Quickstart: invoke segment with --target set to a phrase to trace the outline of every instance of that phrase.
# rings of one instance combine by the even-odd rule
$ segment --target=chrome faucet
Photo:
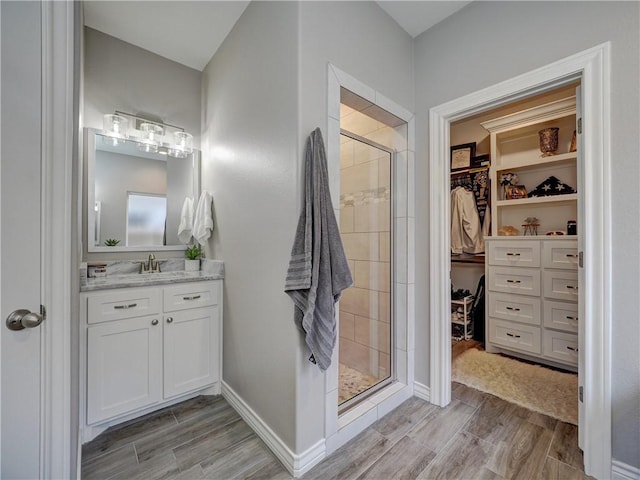
[[[154,254],[150,252],[146,266],[144,262],[140,262],[140,273],[148,272],[151,273],[158,273],[161,271],[159,261],[156,260]]]

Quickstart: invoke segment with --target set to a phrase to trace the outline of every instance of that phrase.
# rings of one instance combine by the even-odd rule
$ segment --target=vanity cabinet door
[[[164,397],[169,398],[210,385],[220,380],[220,316],[220,305],[216,305],[206,308],[192,309],[168,313],[164,314]]]
[[[87,423],[91,425],[159,402],[162,398],[162,325],[160,316],[155,315],[109,322],[91,326],[87,330]]]

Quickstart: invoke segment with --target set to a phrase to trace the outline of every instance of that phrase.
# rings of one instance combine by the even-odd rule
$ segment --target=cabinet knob
[[[170,324],[171,323],[173,322],[173,318],[171,317],[167,317],[166,322]]]
[[[159,323],[157,319],[153,319],[151,323],[154,326],[158,325],[158,323]]]

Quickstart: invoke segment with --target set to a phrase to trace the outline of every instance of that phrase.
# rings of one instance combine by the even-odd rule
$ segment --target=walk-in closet
[[[579,360],[578,220],[580,216],[580,152],[579,95],[576,83],[452,123],[450,128],[451,214],[451,312],[452,380],[489,393],[574,425],[578,423],[578,385],[577,376]]]

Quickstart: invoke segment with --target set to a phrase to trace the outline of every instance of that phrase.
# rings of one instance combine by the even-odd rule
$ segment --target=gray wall
[[[293,305],[283,289],[298,211],[297,178],[299,165],[296,133],[298,122],[298,58],[296,40],[298,33],[298,4],[293,2],[256,2],[250,4],[203,72],[203,133],[202,187],[213,194],[216,227],[206,249],[206,256],[225,260],[223,379],[272,429],[292,450],[295,445],[295,373],[299,340],[292,318]]]
[[[194,147],[199,148],[201,101],[201,72],[185,66],[150,52],[93,29],[85,26],[84,93],[84,111],[83,126],[102,129],[102,118],[104,114],[113,113],[115,109],[134,114],[145,113],[161,118],[165,122],[182,127],[194,136]]]
[[[213,193],[217,226],[206,252],[224,260],[226,265],[225,292],[224,379],[297,454],[324,438],[324,375],[307,361],[308,353],[293,322],[293,303],[282,291],[302,197],[302,160],[306,136],[319,125],[326,139],[327,111],[327,61],[332,63],[408,108],[413,104],[411,38],[375,4],[360,2],[255,2],[249,6],[204,72],[203,152],[202,185]]]
[[[167,195],[167,162],[97,150],[95,161],[95,195],[96,201],[101,201],[101,227],[99,243],[102,247],[106,238],[114,238],[120,240],[120,246],[126,246],[126,233],[128,192],[145,193],[161,195]]]
[[[317,127],[321,127],[326,146],[327,138],[327,85],[328,81],[327,64],[330,63],[409,110],[413,110],[412,39],[381,8],[372,2],[318,2],[306,1],[300,3],[300,126],[298,132],[298,163],[302,162],[306,137]],[[306,361],[306,351],[300,347],[297,363],[296,388],[297,452],[303,451],[324,437],[324,376]],[[298,176],[297,205],[301,204],[303,192],[302,176]],[[340,192],[332,192],[334,204]],[[330,172],[330,177],[339,172]]]
[[[201,87],[202,73],[93,29],[84,26],[84,49],[82,126],[102,130],[102,115],[119,110],[134,114],[146,113],[158,117],[171,124],[180,126],[194,135],[194,147],[200,148],[201,114]],[[82,237],[83,259],[90,261],[124,259],[139,260],[145,256],[135,252],[105,253],[88,253],[86,242],[86,190],[83,196],[83,232]],[[158,252],[156,256],[162,258],[182,256],[182,252]]]
[[[428,180],[428,112],[429,108],[497,83],[607,41],[612,41],[611,146],[612,157],[613,265],[612,383],[613,391],[613,457],[632,466],[640,467],[640,392],[637,300],[639,292],[640,251],[638,247],[640,202],[638,182],[640,176],[638,134],[639,128],[639,3],[632,2],[474,2],[417,38],[415,44],[416,116],[416,211],[428,212],[428,193],[424,188]],[[428,219],[426,215],[416,215],[416,292],[429,292],[428,265]],[[429,351],[416,348],[416,380],[429,385]],[[429,345],[428,320],[416,322],[416,345]],[[417,295],[416,319],[428,319],[428,296]]]

